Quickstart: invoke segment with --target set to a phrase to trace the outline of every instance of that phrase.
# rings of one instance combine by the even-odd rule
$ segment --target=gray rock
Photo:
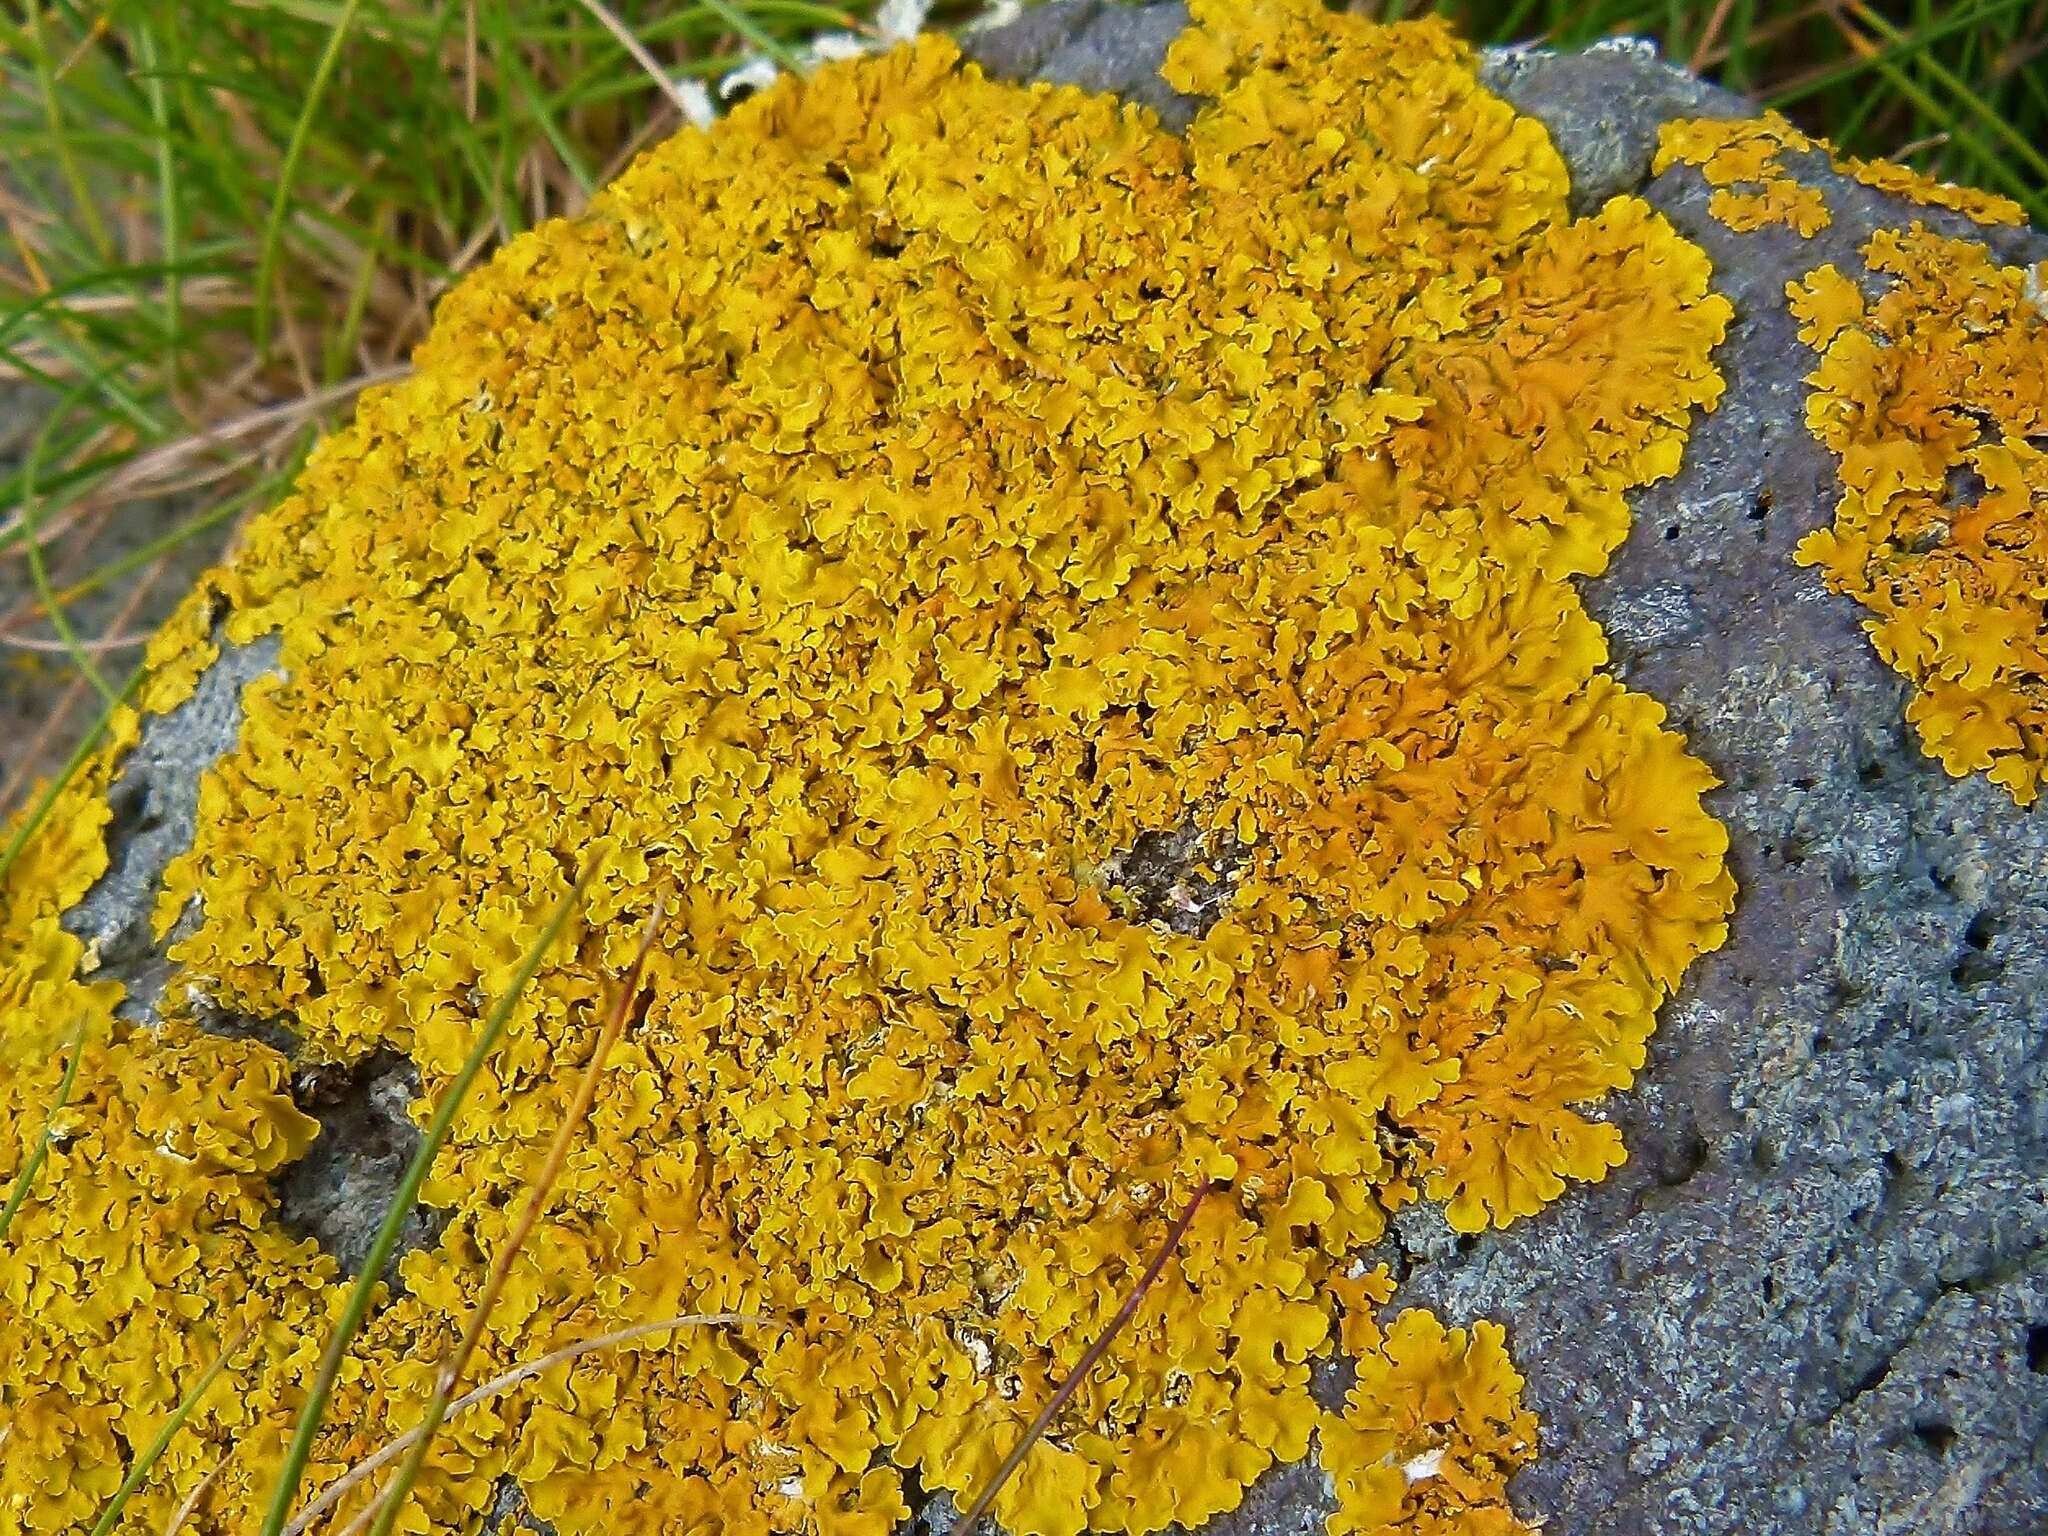
[[[1829,260],[1851,273],[1870,231],[1920,220],[1954,234],[1982,234],[1961,217],[1909,206],[1834,174],[1810,155],[1799,174],[1828,193],[1834,223],[1809,241],[1782,227],[1736,235],[1709,216],[1700,178],[1679,168],[1640,189],[1710,255],[1737,319],[1718,357],[1728,388],[1719,410],[1695,423],[1681,474],[1636,498],[1634,531],[1608,574],[1585,589],[1624,680],[1658,698],[1726,785],[1710,802],[1730,829],[1741,894],[1729,945],[1696,965],[1664,1017],[1638,1090],[1611,1103],[1633,1158],[1614,1178],[1479,1243],[1455,1243],[1430,1211],[1409,1212],[1401,1231],[1413,1264],[1403,1297],[1505,1320],[1544,1427],[1544,1453],[1516,1489],[1525,1507],[1569,1532],[2013,1533],[2048,1530],[2048,1135],[2048,823],[1981,779],[1953,780],[1921,752],[1903,718],[1907,687],[1868,646],[1855,604],[1829,595],[1791,556],[1802,534],[1830,519],[1838,489],[1833,458],[1804,430],[1804,376],[1814,363],[1784,305],[1784,283]],[[1561,58],[1526,97],[1527,74],[1503,83],[1527,110],[1558,117],[1568,154],[1583,123]],[[2007,259],[2039,259],[2048,239],[2012,231],[1991,238]],[[1586,87],[1609,99],[1611,57]]]
[[[157,892],[167,866],[195,837],[199,787],[205,771],[235,746],[242,722],[241,690],[257,677],[282,674],[275,635],[245,646],[227,645],[216,630],[220,658],[201,675],[190,698],[164,715],[145,717],[140,735],[109,790],[108,869],[60,921],[96,955],[99,970],[122,980],[126,991],[119,1013],[154,1026],[173,966],[151,931]],[[213,1033],[260,1039],[295,1060],[289,1084],[295,1103],[323,1127],[311,1149],[276,1178],[279,1222],[297,1234],[313,1237],[351,1273],[366,1259],[382,1215],[419,1142],[407,1108],[420,1094],[419,1075],[408,1057],[383,1049],[348,1067],[299,1060],[299,1040],[278,1021],[243,1018],[197,996],[189,1000],[194,1021]],[[413,1248],[432,1245],[446,1224],[444,1214],[423,1206],[409,1214],[386,1275],[396,1283],[396,1261]],[[186,928],[182,922],[168,937],[174,941]]]
[[[1606,1106],[1632,1153],[1624,1169],[1502,1233],[1456,1238],[1433,1209],[1406,1211],[1388,1248],[1404,1275],[1398,1302],[1502,1319],[1543,1425],[1543,1454],[1514,1490],[1521,1508],[1560,1536],[1606,1533],[2022,1536],[2048,1528],[2048,816],[2025,813],[1983,779],[1952,780],[1921,753],[1902,717],[1907,687],[1869,649],[1856,610],[1791,561],[1798,537],[1831,516],[1835,466],[1801,424],[1808,354],[1783,306],[1784,282],[1830,260],[1853,273],[1869,231],[1914,220],[1986,238],[2008,261],[2048,255],[2048,242],[2028,231],[1981,232],[1957,216],[1907,206],[1804,160],[1798,170],[1829,194],[1835,223],[1814,240],[1778,228],[1737,236],[1706,215],[1704,187],[1689,170],[1649,179],[1656,124],[1672,115],[1750,110],[1630,46],[1576,55],[1496,53],[1484,66],[1493,85],[1550,126],[1587,203],[1637,189],[1710,253],[1737,320],[1718,360],[1728,382],[1721,408],[1696,422],[1681,474],[1637,497],[1635,529],[1607,575],[1586,587],[1624,678],[1660,699],[1724,782],[1711,804],[1730,829],[1742,893],[1728,946],[1696,965],[1665,1015],[1639,1086]],[[1156,74],[1182,12],[1076,0],[964,40],[989,69],[1119,90],[1181,123],[1189,108]],[[122,779],[166,820],[117,824],[114,869],[80,912],[113,962],[145,977],[150,959],[122,947],[201,764],[233,733],[221,708],[195,700]],[[1239,1536],[1318,1532],[1328,1492],[1312,1464],[1279,1470],[1210,1531]],[[1171,898],[1173,881],[1149,848],[1129,858],[1136,899]],[[233,692],[265,659],[230,656],[208,687]],[[329,1111],[336,1149],[382,1134]],[[919,1528],[948,1529],[947,1510],[934,1499]],[[368,1203],[376,1180],[365,1176],[339,1204]],[[292,1174],[312,1186],[343,1173]]]
[[[144,717],[141,734],[107,793],[112,816],[106,835],[110,866],[79,903],[63,915],[62,924],[97,954],[101,966],[119,976],[128,991],[120,1010],[127,1017],[152,1021],[171,967],[153,938],[151,926],[158,888],[168,864],[194,842],[200,778],[237,740],[242,720],[241,691],[256,676],[281,674],[275,635],[246,647],[223,646],[220,659],[201,675],[190,697],[167,714]]]
[[[1914,221],[1987,240],[2005,260],[2040,260],[2048,240],[1900,203],[1802,158],[1798,173],[1827,191],[1835,222],[1811,241],[1779,228],[1739,236],[1711,218],[1696,174],[1649,175],[1659,123],[1676,116],[1753,115],[1755,107],[1662,63],[1639,44],[1572,55],[1506,49],[1485,59],[1487,83],[1547,125],[1573,172],[1575,208],[1638,190],[1709,252],[1738,319],[1718,358],[1728,384],[1720,409],[1695,423],[1681,475],[1638,496],[1634,531],[1609,573],[1585,590],[1625,680],[1659,698],[1726,784],[1711,806],[1730,827],[1742,893],[1729,945],[1696,965],[1665,1016],[1638,1089],[1610,1104],[1632,1154],[1624,1170],[1502,1233],[1458,1239],[1432,1208],[1404,1212],[1395,1243],[1406,1278],[1396,1301],[1503,1320],[1543,1425],[1543,1454],[1514,1490],[1522,1509],[1559,1533],[1965,1533],[2011,1536],[2048,1530],[2048,988],[2048,824],[1981,779],[1953,781],[1920,752],[1902,718],[1907,686],[1871,652],[1852,602],[1828,596],[1791,551],[1834,507],[1834,461],[1803,428],[1804,376],[1814,364],[1784,307],[1784,283],[1829,260],[1853,274],[1869,232]],[[1264,1536],[1319,1530],[1323,1490],[1294,1468],[1211,1529]],[[1052,17],[1040,11],[1028,60],[1060,59]],[[1127,67],[1150,91],[1159,55],[1130,53]],[[996,70],[1013,61],[1000,42],[976,40],[975,53]]]
[[[1031,9],[1010,24],[962,35],[962,50],[997,77],[1075,85],[1093,91],[1110,92],[1152,108],[1166,126],[1178,133],[1191,121],[1200,102],[1171,89],[1159,75],[1158,66],[1170,44],[1186,26],[1187,14],[1182,3],[1121,4],[1114,0],[1063,0]]]
[[[1488,87],[1545,123],[1569,166],[1572,183],[1569,200],[1573,213],[1588,213],[1616,194],[1638,190],[1649,178],[1660,123],[1676,117],[1737,117],[1754,115],[1754,105],[1660,60],[1651,44],[1618,38],[1568,56],[1528,47],[1489,50],[1482,61],[1481,78]]]

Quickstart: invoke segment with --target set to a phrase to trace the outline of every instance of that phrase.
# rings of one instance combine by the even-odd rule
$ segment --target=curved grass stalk
[[[722,1312],[685,1314],[639,1323],[566,1345],[519,1364],[477,1386],[450,1403],[444,1422],[561,1364],[653,1334],[698,1326],[733,1325],[769,1326],[774,1319],[752,1314]],[[282,1536],[299,1536],[347,1494],[411,1447],[426,1432],[424,1423],[391,1440],[335,1480],[290,1521]]]
[[[76,1082],[85,1044],[85,1028],[82,1020],[74,1029],[70,1042],[71,1055],[62,1075],[57,1094],[34,1145],[18,1173],[4,1207],[0,1209],[0,1241],[4,1239],[47,1155],[49,1146],[54,1137],[56,1120],[68,1104]]]
[[[261,1536],[281,1536],[350,1345],[367,1316],[384,1270],[396,1249],[403,1224],[417,1204],[428,1171],[449,1134],[458,1109],[504,1031],[514,1006],[579,904],[596,867],[594,862],[579,877],[520,961],[509,986],[499,997],[458,1073],[446,1089],[395,1192],[320,1361],[282,1465],[260,1529]]]

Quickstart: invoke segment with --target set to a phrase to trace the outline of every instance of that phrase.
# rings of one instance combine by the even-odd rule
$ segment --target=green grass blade
[[[52,432],[74,404],[94,387],[96,379],[80,384],[59,408],[49,413],[41,424],[24,464],[25,478],[21,504],[23,551],[39,601],[75,667],[112,710],[121,700],[85,650],[51,581],[41,545],[41,504],[36,484]]]
[[[171,271],[165,291],[166,322],[171,336],[177,337],[183,330],[182,286],[177,271],[181,253],[183,219],[176,160],[172,146],[168,101],[163,82],[155,73],[161,59],[154,30],[144,19],[137,28],[135,44],[154,129],[153,139],[157,163],[160,250],[164,263]],[[166,358],[169,368],[169,386],[174,392],[180,383],[180,351],[175,344],[167,349]]]
[[[118,708],[130,698],[143,680],[146,665],[139,663],[118,691],[115,701],[105,704],[95,723],[81,739],[57,774],[37,798],[0,853],[0,882],[3,882],[73,777],[98,745],[111,723]]]
[[[1903,36],[1868,55],[1849,58],[1785,90],[1766,92],[1766,103],[1781,109],[1794,105],[1879,67],[1880,61],[1894,62],[1917,49],[1982,24],[1986,20],[2020,9],[2032,0],[1991,0],[1974,8],[1958,7],[1949,17],[1912,36]]]
[[[2041,189],[2048,189],[2048,159],[2003,116],[1985,102],[1981,96],[1939,62],[1931,51],[1923,48],[1915,57],[1929,75],[2007,146],[2009,150],[2030,168]],[[1858,0],[1851,0],[1850,12],[1892,44],[1907,40],[1901,31]],[[1995,161],[1979,152],[1980,163],[1993,166]],[[2023,195],[2023,201],[2038,202],[2038,196],[2029,199]]]
[[[497,66],[512,83],[532,122],[567,168],[586,198],[597,190],[596,175],[586,156],[581,153],[549,105],[545,93],[519,57],[519,45],[508,37],[495,7],[487,10],[485,19],[490,27]]]
[[[366,1318],[384,1270],[396,1248],[403,1224],[415,1207],[430,1166],[448,1136],[458,1109],[502,1034],[514,1006],[579,903],[596,866],[585,869],[520,962],[510,984],[494,1006],[462,1066],[444,1092],[393,1197],[321,1359],[268,1506],[259,1536],[279,1536],[287,1523],[316,1438],[350,1343]]]
[[[134,1463],[90,1532],[90,1536],[109,1536],[119,1522],[130,1500],[232,1358],[253,1330],[244,1328],[225,1345],[182,1398]]]
[[[347,0],[331,30],[286,147],[259,252],[255,286],[254,322],[256,347],[261,353],[269,344],[271,297],[284,227],[291,205],[293,183],[317,114],[360,6],[360,0]]]
[[[450,1412],[454,1397],[522,1248],[546,1210],[564,1164],[589,1115],[612,1052],[623,1034],[641,990],[645,967],[665,915],[663,904],[657,897],[631,965],[579,1078],[573,1099],[559,1123],[540,1170],[531,1184],[524,1207],[492,1264],[459,1341],[438,1372],[433,1393],[414,1440],[378,1500],[368,1536],[389,1536],[421,1471],[434,1438]]]
[[[703,5],[735,33],[756,47],[785,70],[794,73],[800,72],[801,66],[796,54],[782,41],[764,28],[742,8],[725,0],[702,0]]]
[[[1978,157],[2011,196],[2029,207],[2039,205],[2041,189],[2031,185],[2000,158],[1992,154],[1975,135],[1958,123],[1945,130],[1959,143]],[[1951,121],[1951,116],[1931,94],[1895,63],[1878,63],[1879,71],[1893,87],[1932,121],[1941,122]]]
[[[289,462],[210,507],[177,524],[159,536],[131,550],[68,585],[57,595],[68,604],[107,586],[237,515],[255,502],[268,500],[273,494],[281,493],[290,483],[310,446],[310,436],[300,442]]]
[[[0,1209],[0,1240],[4,1240],[46,1158],[50,1144],[54,1138],[56,1121],[69,1102],[74,1088],[85,1045],[85,1029],[82,1021],[73,1031],[70,1043],[70,1056],[61,1078],[56,1098],[47,1114],[41,1131],[17,1175],[4,1207]]]
[[[66,128],[55,72],[50,61],[48,39],[40,6],[31,5],[28,16],[28,29],[37,81],[52,145],[61,174],[75,202],[75,212],[102,259],[111,259],[113,245],[99,214],[96,193],[85,178]]]

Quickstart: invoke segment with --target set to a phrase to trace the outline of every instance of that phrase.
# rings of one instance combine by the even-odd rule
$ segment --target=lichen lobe
[[[649,999],[481,1346],[477,1376],[589,1335],[682,1311],[742,1311],[769,1324],[675,1332],[587,1358],[447,1427],[407,1516],[425,1530],[473,1531],[507,1478],[556,1531],[886,1532],[905,1514],[905,1474],[954,1493],[977,1486],[1113,1313],[1193,1190],[1215,1188],[1135,1322],[996,1506],[1007,1530],[1039,1536],[1199,1525],[1321,1437],[1349,1530],[1512,1530],[1505,1482],[1534,1444],[1499,1330],[1385,1312],[1386,1276],[1360,1263],[1397,1209],[1430,1198],[1465,1232],[1527,1216],[1624,1156],[1595,1103],[1633,1081],[1659,1005],[1726,927],[1726,837],[1699,800],[1712,781],[1649,699],[1618,684],[1572,582],[1601,569],[1628,529],[1628,492],[1674,469],[1729,317],[1700,253],[1633,197],[1572,218],[1565,169],[1541,128],[1480,87],[1471,54],[1435,22],[1376,28],[1302,0],[1202,5],[1168,57],[1168,82],[1208,101],[1182,140],[1107,98],[989,82],[937,39],[785,84],[638,161],[581,219],[525,235],[446,298],[411,379],[372,391],[218,578],[230,645],[276,634],[285,671],[244,688],[241,742],[202,781],[193,847],[167,866],[155,914],[178,985],[242,1017],[290,1021],[310,1061],[407,1058],[436,1095],[575,869],[601,859],[581,926],[524,996],[426,1191],[442,1220],[360,1336],[312,1472],[323,1483],[417,1412],[558,1120],[640,922],[659,897],[674,914],[647,972]],[[135,1507],[154,1530],[205,1477],[204,1518],[235,1528],[261,1506],[313,1345],[344,1294],[336,1260],[278,1220],[276,1182],[320,1143],[279,1052],[170,1011],[153,1033],[120,1020],[57,919],[92,875],[111,752],[53,843],[9,879],[4,931],[31,959],[0,972],[11,1116],[51,1090],[53,1016],[90,1022],[77,1119],[0,1281],[1,1389],[51,1476],[18,1490],[24,1531],[77,1527],[162,1401],[110,1390],[140,1348],[175,1382],[246,1319],[260,1326],[235,1400],[194,1417]],[[1185,828],[1211,868],[1181,924],[1137,853]],[[191,615],[159,641],[149,709],[177,707],[210,635]],[[1309,1378],[1343,1333],[1361,1380],[1341,1414],[1316,1403]],[[88,1261],[115,1277],[86,1297],[61,1278]]]

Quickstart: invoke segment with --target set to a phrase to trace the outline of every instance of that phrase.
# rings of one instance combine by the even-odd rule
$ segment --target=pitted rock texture
[[[151,1019],[172,966],[152,938],[151,914],[166,865],[193,842],[198,808],[199,782],[204,770],[233,748],[242,723],[241,689],[256,677],[277,672],[278,643],[272,636],[253,645],[227,648],[197,684],[191,697],[166,715],[146,717],[139,741],[128,755],[108,794],[114,818],[107,832],[110,867],[62,922],[97,955],[101,967],[120,977],[127,992],[120,1009],[129,1017]]]
[[[1738,320],[1718,359],[1728,386],[1719,410],[1695,422],[1680,476],[1636,497],[1634,531],[1608,574],[1584,588],[1626,681],[1657,696],[1725,783],[1711,804],[1731,830],[1742,892],[1729,944],[1696,966],[1664,1018],[1638,1087],[1609,1106],[1631,1153],[1625,1168],[1503,1232],[1456,1239],[1433,1208],[1410,1208],[1399,1224],[1400,1302],[1501,1319],[1543,1425],[1543,1452],[1515,1492],[1548,1533],[1963,1533],[2011,1536],[2048,1529],[2048,857],[2048,824],[1981,779],[1952,780],[1920,752],[1902,718],[1906,684],[1871,652],[1855,609],[1791,560],[1797,538],[1827,521],[1836,496],[1832,459],[1803,428],[1804,376],[1814,364],[1784,308],[1784,284],[1828,260],[1854,275],[1869,231],[1918,219],[1951,233],[1982,234],[1962,218],[1911,206],[1800,161],[1797,172],[1827,190],[1835,222],[1809,241],[1784,228],[1735,235],[1706,214],[1706,189],[1685,169],[1648,179],[1660,120],[1752,110],[1632,47],[1571,56],[1505,52],[1488,60],[1488,83],[1551,126],[1587,202],[1637,189],[1710,253]],[[993,71],[1115,89],[1186,121],[1156,66],[1183,19],[1177,5],[1129,8],[1081,0],[963,40]],[[1310,1461],[1279,1471],[1209,1530],[1231,1536],[1320,1531],[1328,1496]],[[188,805],[196,773],[221,746],[214,714],[178,714],[157,729],[189,733],[189,750],[144,744],[131,771],[142,807]],[[88,903],[95,932],[126,934],[147,898],[122,882],[158,859],[147,814],[113,830],[114,869]],[[1139,900],[1171,900],[1173,871],[1152,868],[1164,846],[1132,852]],[[335,1148],[380,1168],[371,1131],[330,1114]],[[366,1177],[321,1206],[373,1221],[380,1180]],[[2005,260],[2039,259],[2048,242],[2024,230],[1982,235]],[[109,969],[145,981],[155,955],[108,940]],[[230,694],[265,660],[231,653],[215,669]],[[947,1531],[952,1511],[934,1499],[917,1527]]]
[[[1584,586],[1624,680],[1660,699],[1725,785],[1709,802],[1730,829],[1741,892],[1729,945],[1699,962],[1664,1015],[1638,1087],[1610,1103],[1632,1156],[1622,1170],[1503,1232],[1458,1239],[1428,1206],[1401,1216],[1402,1301],[1503,1320],[1543,1428],[1543,1452],[1515,1487],[1523,1512],[1564,1533],[2030,1533],[2048,1529],[2048,864],[2048,823],[1981,778],[1953,780],[1921,752],[1903,718],[1907,686],[1869,647],[1854,603],[1827,595],[1791,554],[1801,535],[1828,522],[1837,494],[1833,459],[1804,428],[1805,376],[1815,364],[1785,307],[1784,284],[1829,261],[1856,276],[1870,231],[1913,223],[1983,240],[2007,263],[2042,259],[2048,239],[1900,202],[1801,158],[1796,173],[1826,191],[1834,223],[1810,240],[1782,226],[1738,235],[1708,215],[1701,180],[1683,169],[1649,177],[1659,124],[1670,117],[1751,115],[1756,108],[1624,44],[1568,56],[1504,50],[1487,59],[1486,83],[1550,127],[1586,205],[1637,190],[1708,251],[1737,320],[1717,359],[1728,383],[1720,408],[1695,422],[1679,476],[1634,497],[1634,530],[1607,575]],[[1293,1468],[1216,1528],[1246,1535],[1320,1530],[1323,1502],[1314,1472]],[[1094,55],[1076,42],[1015,56],[993,35],[969,45],[993,69]],[[1174,35],[1173,6],[1153,6],[1145,34]],[[1130,56],[1134,79],[1156,70],[1155,57]]]
[[[161,945],[152,938],[151,917],[165,867],[193,841],[203,771],[234,747],[242,722],[241,693],[246,683],[279,672],[277,640],[267,637],[247,646],[222,645],[220,659],[203,674],[189,699],[165,715],[146,715],[140,737],[110,789],[109,869],[61,920],[97,957],[99,969],[122,980],[126,993],[119,1010],[127,1017],[152,1023],[172,970],[164,948],[187,929],[181,922]],[[323,1126],[313,1146],[276,1179],[280,1222],[290,1230],[315,1239],[353,1273],[366,1258],[385,1209],[418,1144],[419,1133],[406,1111],[421,1089],[410,1059],[381,1050],[349,1068],[298,1062],[289,1083],[295,1104]],[[194,998],[193,1019],[212,1033],[259,1038],[296,1061],[300,1046],[289,1030],[271,1021],[245,1019]],[[398,1257],[436,1240],[446,1218],[423,1206],[408,1216],[388,1271],[395,1282]]]

